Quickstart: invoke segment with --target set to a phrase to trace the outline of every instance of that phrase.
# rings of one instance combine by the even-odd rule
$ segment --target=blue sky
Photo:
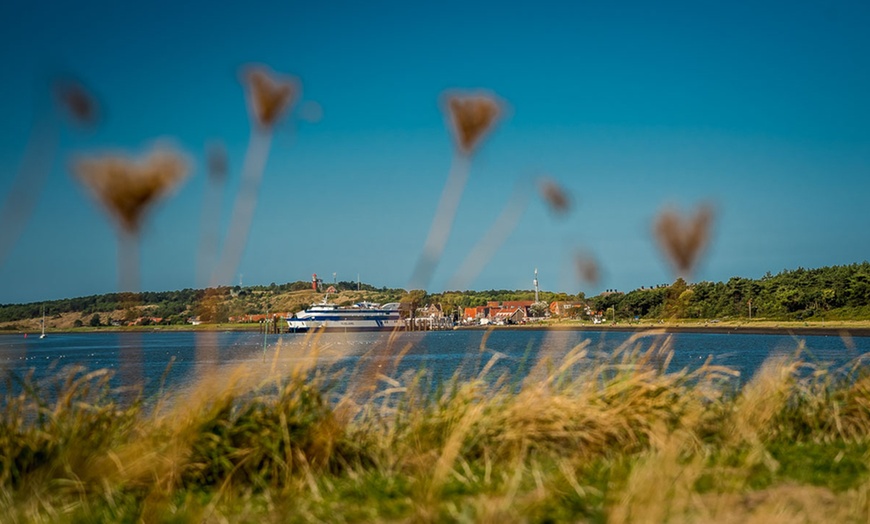
[[[204,182],[204,144],[219,138],[227,144],[232,176],[224,194],[222,227],[224,231],[250,130],[238,68],[253,61],[301,77],[304,99],[321,105],[324,117],[318,123],[288,122],[276,134],[247,248],[239,270],[246,285],[309,279],[311,273],[393,287],[405,287],[423,243],[451,162],[452,144],[437,102],[449,88],[489,88],[508,104],[509,113],[476,156],[447,249],[428,289],[441,290],[505,205],[515,185],[543,173],[564,184],[575,204],[568,217],[553,217],[539,199],[533,201],[510,238],[471,286],[475,288],[529,288],[535,266],[544,289],[593,294],[607,288],[630,289],[674,280],[650,233],[655,214],[670,203],[686,211],[705,201],[717,207],[716,234],[694,280],[726,280],[732,276],[756,277],[784,269],[860,262],[868,258],[870,215],[866,211],[870,169],[870,8],[866,2],[537,2],[514,6],[503,2],[248,2],[229,7],[207,3],[34,2],[11,0],[0,5],[0,57],[3,92],[0,107],[0,195],[7,195],[45,94],[44,79],[58,72],[73,72],[99,94],[106,116],[94,132],[64,129],[51,173],[20,239],[0,266],[0,303],[44,300],[116,291],[117,242],[113,226],[69,175],[69,162],[76,154],[114,150],[141,152],[156,139],[168,137],[191,157],[194,168],[184,186],[151,213],[141,242],[142,290],[194,288]],[[603,271],[595,287],[577,280],[571,260],[578,248],[594,253]]]

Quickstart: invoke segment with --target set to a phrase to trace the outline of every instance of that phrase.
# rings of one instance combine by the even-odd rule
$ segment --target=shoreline
[[[624,332],[641,333],[645,332],[670,334],[683,333],[738,334],[772,335],[849,336],[870,337],[870,322],[860,321],[860,325],[850,325],[846,323],[833,323],[829,326],[777,323],[773,325],[731,324],[705,324],[690,323],[682,324],[617,324],[543,323],[499,326],[487,325],[456,326],[454,330],[524,330],[541,331],[552,330],[557,331]],[[263,332],[259,324],[247,325],[225,324],[210,326],[154,326],[135,328],[128,327],[122,328],[113,327],[82,329],[56,330],[45,331],[47,335],[104,333],[200,332]],[[39,336],[40,331],[6,331],[0,330],[0,335]]]
[[[107,333],[140,333],[163,332],[263,332],[260,324],[253,324],[249,327],[243,324],[223,324],[219,325],[201,327],[185,326],[148,326],[134,327],[130,326],[120,327],[81,328],[63,329],[47,329],[45,335]],[[0,330],[0,335],[26,335],[39,337],[41,330]]]
[[[781,335],[785,334],[821,336],[849,336],[870,337],[870,326],[795,326],[791,325],[769,326],[735,325],[638,325],[624,324],[610,325],[557,324],[555,325],[522,325],[500,326],[461,326],[456,329],[463,330],[531,330],[582,331],[605,332],[609,331],[643,333],[643,332],[673,334],[680,333],[739,334],[770,335]]]

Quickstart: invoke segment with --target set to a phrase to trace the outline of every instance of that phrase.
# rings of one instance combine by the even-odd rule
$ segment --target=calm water
[[[459,331],[398,334],[388,349],[389,333],[329,333],[321,335],[316,345],[312,337],[300,334],[270,335],[251,333],[196,333],[186,332],[53,334],[42,340],[35,336],[0,335],[0,370],[21,376],[31,370],[37,379],[53,376],[67,366],[78,364],[92,370],[108,368],[115,372],[114,386],[145,383],[146,395],[156,393],[164,376],[167,385],[185,385],[199,372],[215,372],[242,363],[262,368],[265,377],[274,364],[279,371],[313,358],[310,353],[314,346],[320,349],[317,359],[319,369],[374,370],[393,376],[427,370],[434,383],[448,378],[461,369],[465,375],[476,374],[495,354],[498,358],[492,372],[499,374],[506,371],[520,376],[543,354],[556,358],[588,339],[590,354],[611,354],[631,338],[632,333],[577,331],[494,331],[464,330]],[[745,381],[771,355],[794,355],[801,341],[805,343],[807,360],[841,365],[870,350],[870,337],[857,337],[847,340],[834,336],[808,336],[692,333],[670,334],[674,355],[670,370],[698,366],[710,355],[715,363],[738,369]],[[633,343],[644,349],[663,342],[663,336],[646,336]],[[394,369],[395,354],[403,353],[398,369]]]

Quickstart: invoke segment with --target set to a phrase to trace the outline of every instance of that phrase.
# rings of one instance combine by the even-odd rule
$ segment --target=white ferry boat
[[[315,329],[358,331],[375,330],[393,330],[401,325],[399,303],[389,303],[382,306],[367,302],[362,302],[350,307],[346,307],[325,303],[315,305],[286,319],[290,332],[304,332]]]

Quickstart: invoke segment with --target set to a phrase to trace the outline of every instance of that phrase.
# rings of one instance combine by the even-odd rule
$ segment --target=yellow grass
[[[455,379],[433,391],[424,373],[396,376],[395,368],[408,347],[395,340],[371,351],[340,395],[325,388],[330,379],[319,359],[329,350],[314,332],[290,360],[280,347],[268,361],[213,372],[186,389],[169,391],[152,404],[119,404],[107,389],[107,372],[72,372],[60,379],[57,396],[26,387],[7,397],[0,436],[0,511],[12,522],[79,521],[458,521],[765,522],[866,521],[870,480],[867,466],[870,447],[870,378],[858,368],[845,378],[802,361],[799,346],[793,359],[770,359],[753,378],[708,362],[693,371],[670,369],[670,340],[659,332],[648,349],[640,350],[646,333],[637,334],[611,355],[592,355],[587,341],[561,354],[540,355],[524,377],[497,376],[492,359],[468,358],[470,364],[480,362],[473,379]]]

